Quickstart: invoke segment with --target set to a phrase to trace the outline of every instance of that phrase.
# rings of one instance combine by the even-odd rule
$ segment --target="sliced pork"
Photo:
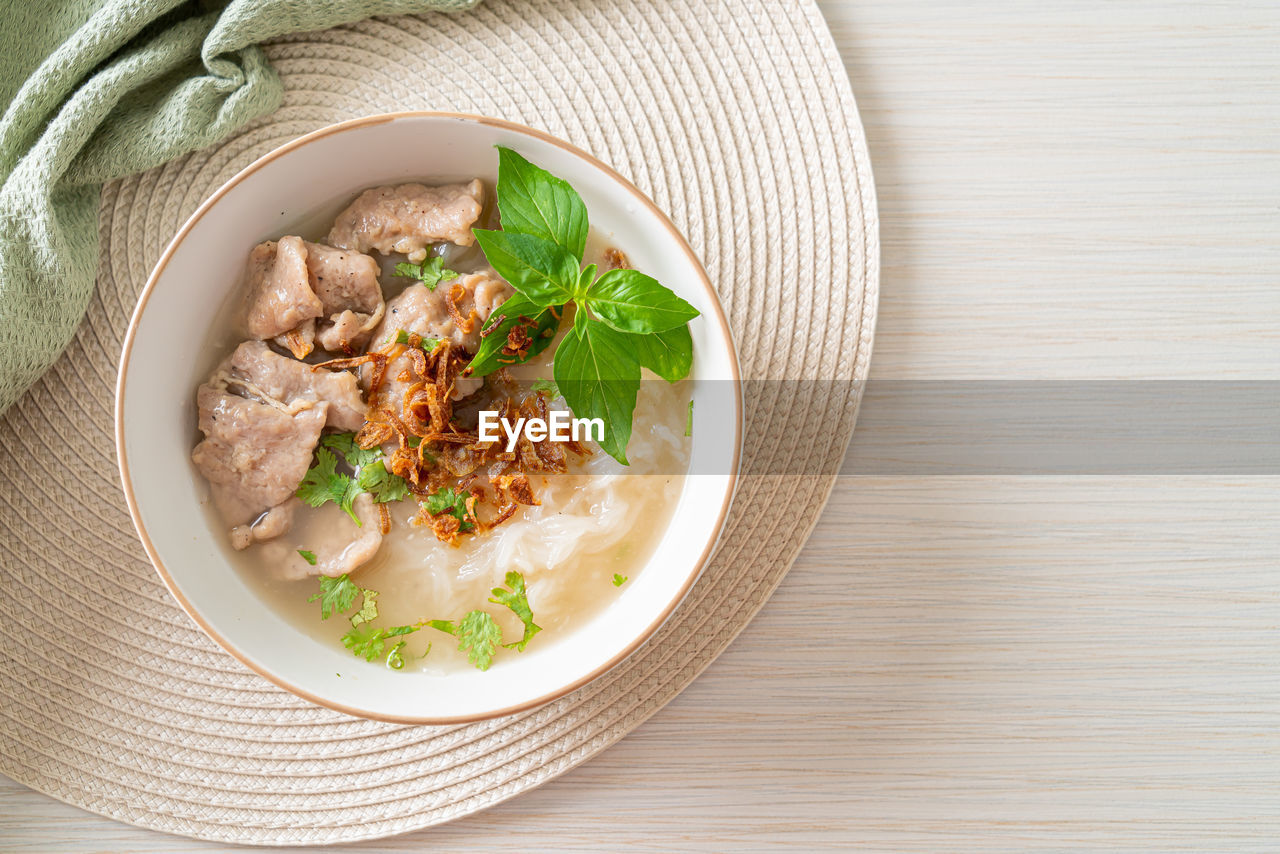
[[[383,315],[385,305],[378,279],[380,268],[374,258],[359,252],[307,242],[294,235],[258,245],[250,254],[247,271],[248,295],[245,326],[250,335],[261,340],[271,339],[300,359],[312,352],[317,341],[328,351],[350,353],[364,345]]]
[[[360,428],[365,419],[366,407],[355,375],[346,371],[332,371],[322,368],[316,369],[306,363],[275,353],[262,341],[246,341],[239,345],[215,376],[223,382],[266,401],[273,401],[291,413],[326,403],[328,425],[341,431],[354,431]]]
[[[284,502],[269,509],[251,524],[239,525],[231,529],[230,536],[234,548],[241,551],[253,543],[270,540],[287,532],[292,525],[294,514],[301,503],[296,497],[291,496]]]
[[[423,262],[431,245],[445,241],[468,247],[474,240],[471,229],[483,210],[484,185],[477,179],[469,183],[431,187],[415,183],[374,188],[364,192],[338,216],[326,240],[333,246],[364,252],[376,250],[384,254],[396,252],[405,253],[412,262]]]
[[[365,345],[374,329],[383,317],[385,306],[378,278],[380,267],[370,255],[313,243],[306,243],[310,287],[322,303],[325,319],[321,324],[316,337],[322,347],[332,352],[351,353]]]
[[[318,575],[337,576],[353,572],[374,557],[382,542],[379,513],[372,497],[367,493],[361,493],[353,503],[353,511],[362,524],[357,527],[346,513],[329,503],[317,511],[323,515],[323,524],[316,524],[317,519],[307,526],[305,538],[299,543],[316,557],[314,566],[303,558],[294,547],[298,543],[273,542],[265,545],[263,556],[283,578],[294,580]]]
[[[288,350],[298,359],[304,358],[314,350],[316,335],[316,319],[308,319],[294,329],[272,339],[277,345]]]
[[[248,294],[245,324],[250,335],[261,340],[282,336],[306,322],[323,314],[323,304],[312,289],[307,264],[307,248],[301,238],[291,236],[259,244],[250,253],[246,271]]]
[[[455,345],[474,355],[480,344],[480,330],[492,312],[514,292],[510,285],[489,269],[442,282],[433,291],[421,284],[411,286],[387,304],[387,311],[383,321],[374,334],[373,341],[380,346],[401,331],[416,333],[424,338],[449,339]],[[398,378],[413,364],[406,352],[389,363],[380,392],[383,400],[401,400],[409,385]],[[479,378],[459,378],[455,385],[454,399],[461,399],[477,391],[484,382]]]
[[[377,343],[383,343],[399,331],[413,332],[427,338],[449,338],[457,346],[473,354],[479,349],[481,328],[492,312],[514,292],[510,285],[491,270],[484,270],[441,282],[432,290],[421,284],[410,286],[388,303],[386,314],[373,339]]]
[[[277,406],[235,395],[216,384],[205,383],[197,392],[198,425],[205,438],[192,451],[192,459],[200,473],[209,481],[214,503],[225,522],[234,528],[255,523],[263,514],[289,500],[306,474],[328,414],[328,404],[324,402],[291,413]]]
[[[364,422],[366,408],[355,374],[316,368],[273,351],[263,341],[245,341],[223,362],[197,393],[199,427],[206,438],[192,451],[193,462],[210,483],[214,504],[231,530],[231,540],[237,550],[288,532],[297,503],[293,496],[309,467],[322,430],[327,426],[346,431],[358,430]]]

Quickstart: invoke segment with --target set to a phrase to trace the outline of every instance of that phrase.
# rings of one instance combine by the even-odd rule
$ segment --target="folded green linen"
[[[96,216],[101,184],[217,142],[253,118],[269,113],[281,103],[282,87],[258,44],[285,33],[319,30],[375,15],[470,8],[477,0],[232,0],[220,3],[167,0],[8,0],[0,5],[0,93],[7,104],[0,130],[0,413],[52,364],[71,338],[92,293],[97,256]]]

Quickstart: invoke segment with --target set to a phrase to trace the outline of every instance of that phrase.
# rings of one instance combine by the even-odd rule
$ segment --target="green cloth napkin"
[[[375,15],[470,8],[477,0],[231,0],[218,3],[171,0],[0,0],[0,91],[7,105],[0,129],[0,413],[53,363],[71,338],[92,293],[97,257],[97,212],[101,184],[217,142],[252,119],[273,111],[282,101],[282,86],[258,44],[285,33],[323,29]]]

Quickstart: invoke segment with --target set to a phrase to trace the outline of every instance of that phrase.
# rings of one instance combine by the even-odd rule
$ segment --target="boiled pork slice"
[[[282,336],[304,324],[308,320],[322,316],[324,308],[320,299],[311,288],[307,263],[307,248],[300,237],[291,236],[259,244],[250,252],[246,271],[248,292],[245,325],[251,337],[265,340]]]
[[[193,450],[192,459],[198,470],[209,482],[214,503],[225,522],[234,528],[254,525],[265,514],[290,500],[311,464],[312,454],[326,421],[329,407],[325,401],[291,413],[269,403],[249,399],[233,394],[216,384],[206,383],[199,388],[197,395],[199,418],[198,425],[205,438]],[[233,537],[233,543],[239,548],[249,545],[242,533]],[[275,528],[281,520],[277,517],[268,527]]]
[[[308,364],[277,353],[260,341],[246,341],[241,344],[215,374],[215,378],[265,400],[275,401],[291,413],[323,402],[327,404],[328,425],[341,431],[357,431],[364,424],[366,407],[355,375],[349,372],[314,368]]]
[[[251,251],[246,274],[248,290],[245,325],[250,335],[261,340],[272,340],[301,359],[311,353],[317,340],[328,351],[350,353],[363,346],[382,317],[385,306],[378,278],[380,269],[375,259],[363,253],[307,242],[294,235],[261,244]]]
[[[353,511],[362,524],[356,526],[347,514],[334,505],[328,503],[314,512],[325,514],[308,524],[306,538],[290,544],[280,540],[265,545],[263,556],[265,562],[273,566],[281,577],[294,580],[318,575],[337,576],[353,572],[374,557],[382,542],[379,513],[372,497],[367,493],[361,493],[353,503]],[[298,548],[304,548],[314,554],[317,562],[313,565],[299,555]]]
[[[346,431],[358,430],[363,424],[366,408],[354,373],[319,369],[273,351],[262,341],[243,341],[197,392],[199,427],[205,437],[192,452],[193,461],[211,485],[214,504],[231,530],[231,540],[237,550],[288,532],[298,503],[292,496],[306,474],[322,430],[327,426]]]
[[[284,502],[269,509],[251,524],[240,525],[232,528],[230,535],[233,547],[239,550],[243,550],[253,543],[267,541],[286,533],[291,527],[294,514],[302,503],[295,497],[291,497]]]
[[[386,344],[400,331],[418,334],[424,338],[449,339],[454,345],[474,354],[480,345],[480,329],[495,309],[514,293],[510,285],[489,269],[441,282],[434,291],[421,284],[410,286],[387,304],[387,311],[382,323],[373,335],[376,345]],[[407,354],[402,354],[389,363],[380,393],[385,400],[400,401],[409,386],[397,378],[413,364]],[[456,381],[454,399],[460,399],[474,393],[482,384],[482,378],[460,378]],[[451,301],[457,314],[449,310]]]
[[[430,246],[443,240],[467,247],[475,241],[470,230],[482,212],[485,186],[477,179],[469,183],[431,187],[416,183],[373,188],[364,192],[337,217],[327,239],[329,245],[361,252],[376,250],[383,254],[403,253],[413,262],[423,262]]]
[[[351,353],[363,347],[384,315],[385,306],[378,278],[380,270],[378,263],[368,254],[313,243],[306,243],[310,287],[322,303],[325,320],[321,322],[316,337],[322,347],[332,352]]]
[[[388,303],[386,315],[373,337],[378,345],[385,343],[399,331],[412,332],[427,338],[450,339],[455,346],[474,354],[480,346],[480,330],[493,311],[514,293],[513,288],[493,271],[488,269],[440,282],[433,291],[422,284],[410,286]]]

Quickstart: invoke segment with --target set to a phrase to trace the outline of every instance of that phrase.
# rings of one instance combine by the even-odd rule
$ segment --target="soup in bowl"
[[[737,362],[724,314],[700,264],[668,219],[632,185],[585,153],[532,129],[479,117],[413,113],[358,119],[310,134],[261,158],[222,187],[185,224],[161,258],[138,303],[124,347],[117,393],[117,443],[126,498],[146,551],[177,600],[216,641],[255,671],[305,698],[352,714],[402,722],[447,723],[497,716],[545,703],[602,674],[645,642],[678,604],[712,553],[733,495],[742,438]]]

